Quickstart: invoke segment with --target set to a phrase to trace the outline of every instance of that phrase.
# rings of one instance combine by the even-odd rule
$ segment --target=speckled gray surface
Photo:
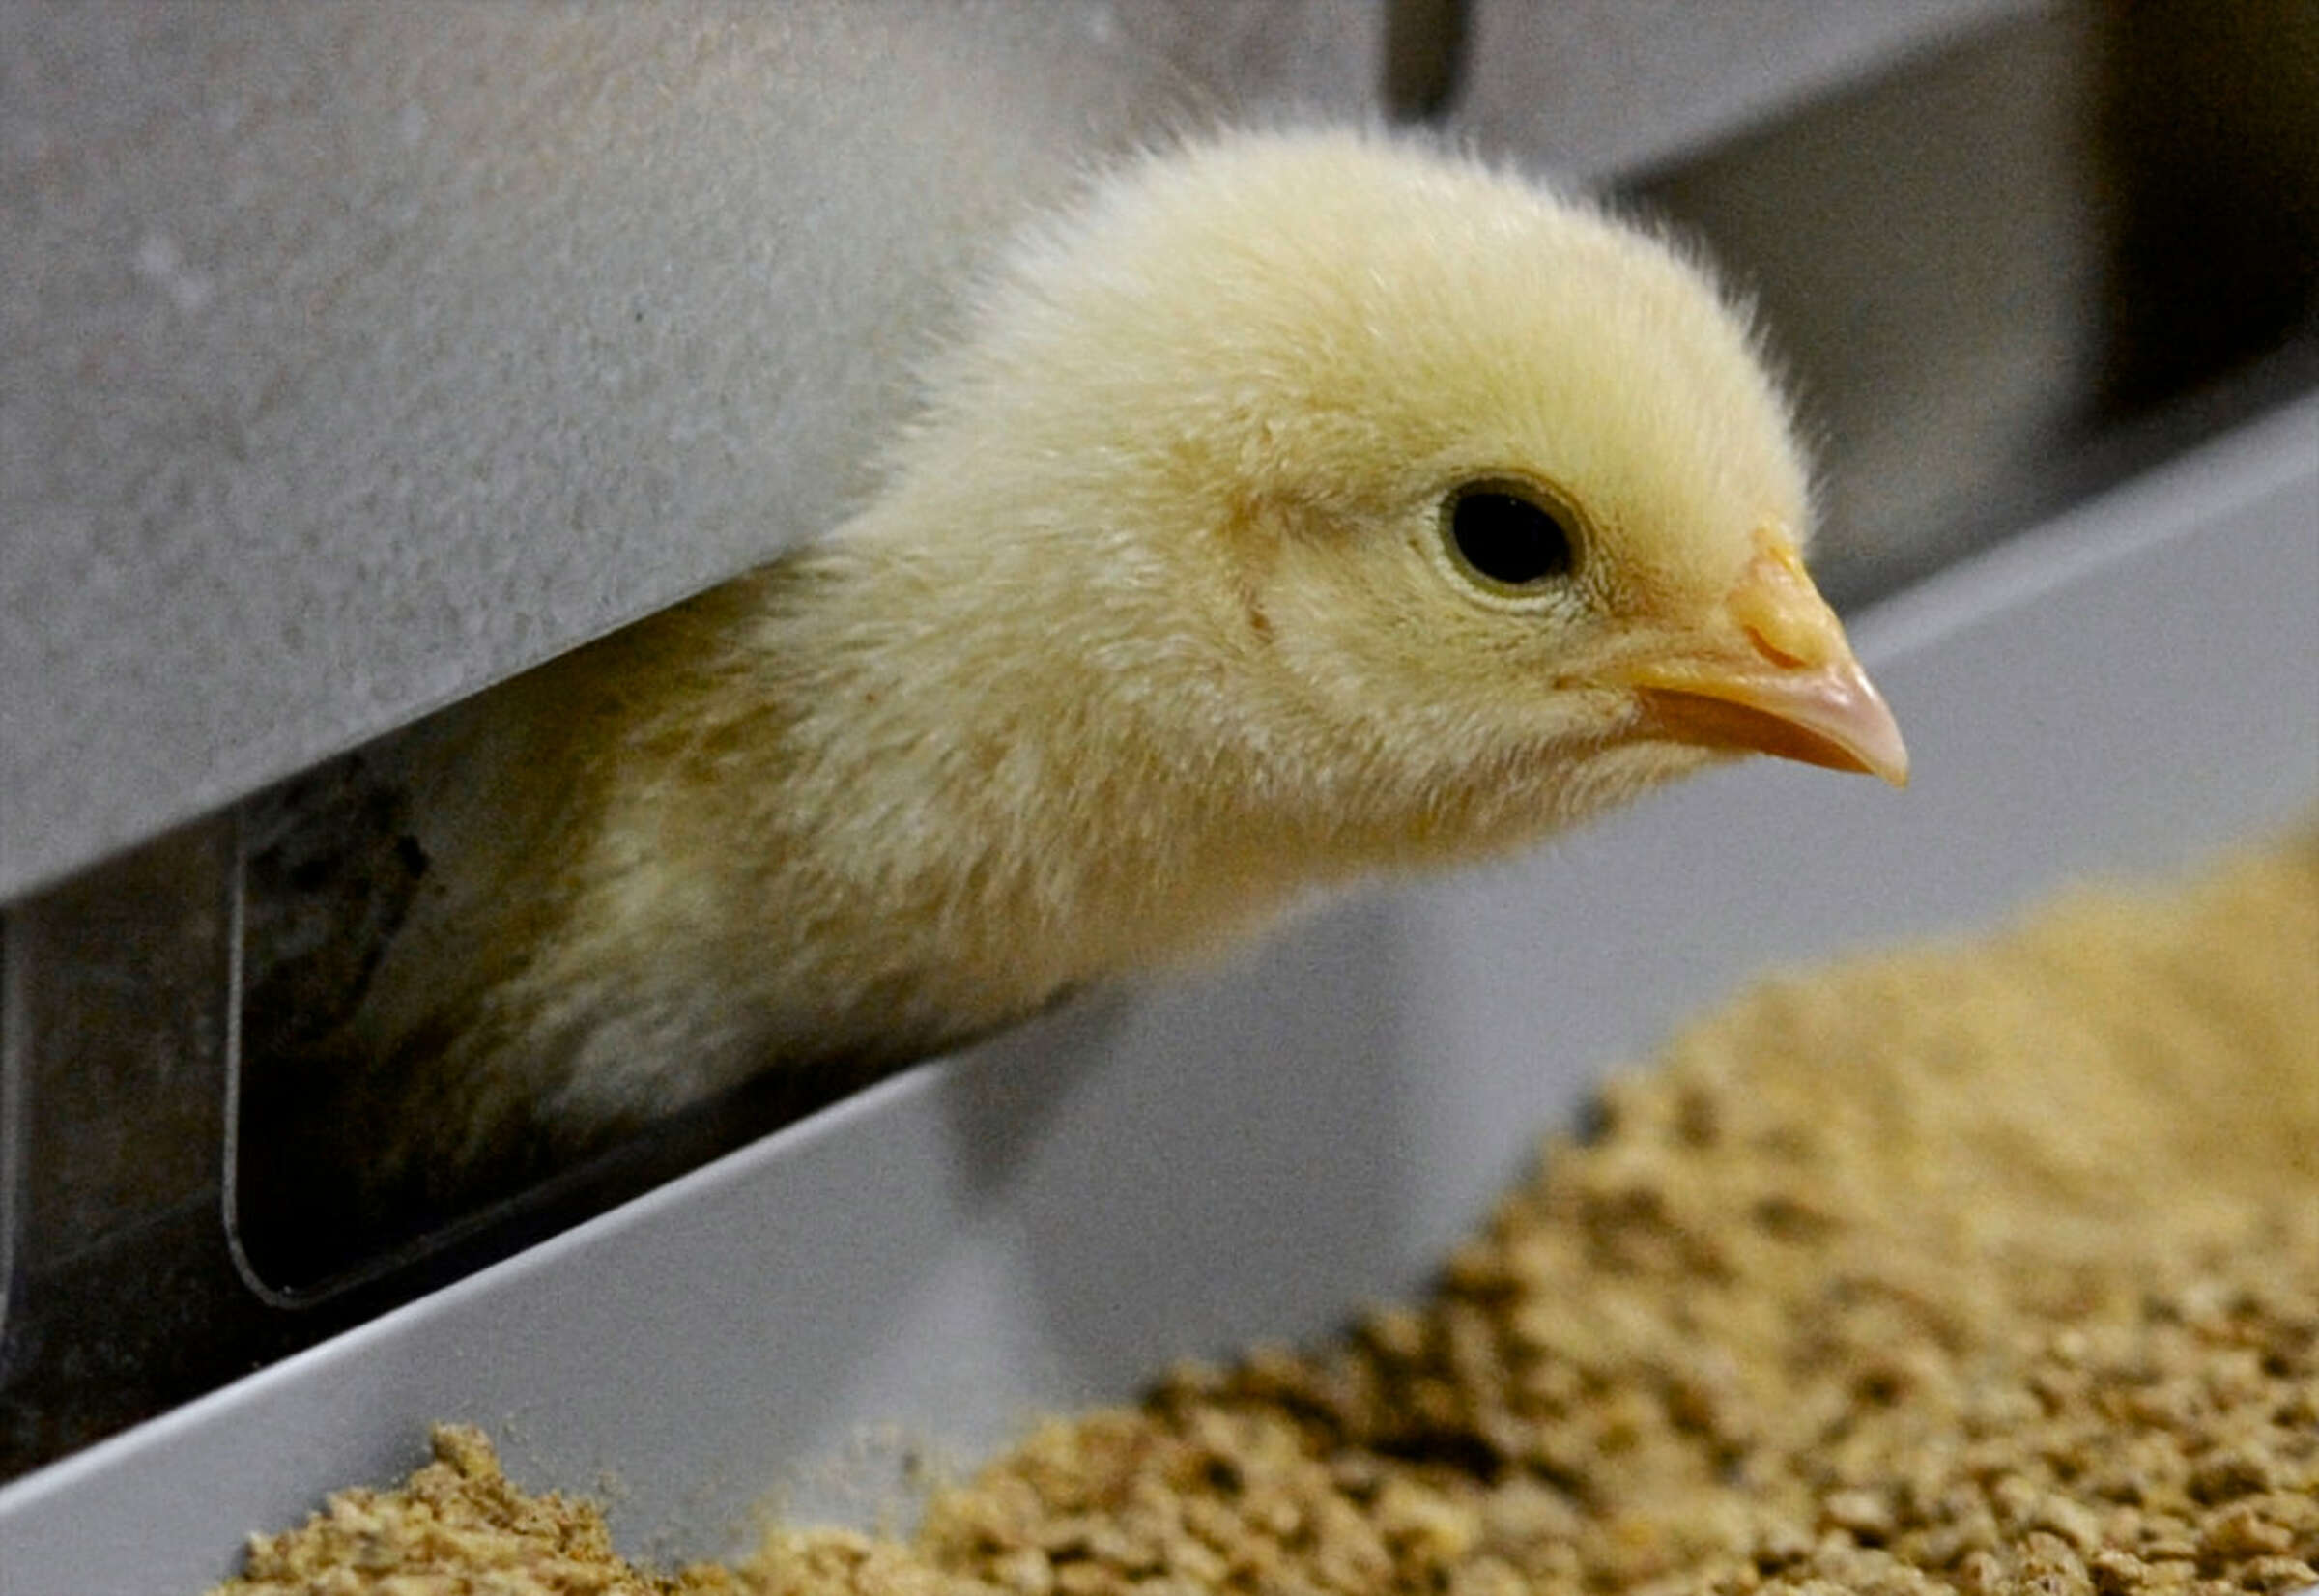
[[[699,588],[832,523],[860,485],[863,449],[901,408],[905,370],[982,245],[1093,156],[1188,118],[1371,107],[1382,10],[1361,0],[1197,6],[1050,5],[310,7],[265,0],[188,6],[0,0],[0,901]],[[1466,121],[1485,140],[1582,174],[1657,157],[1976,19],[2021,8],[2013,0],[1764,0],[1742,29],[1666,5],[1536,8],[1497,0],[1475,8]]]
[[[1127,122],[1137,76],[1079,12],[715,14],[645,9],[226,7],[11,10],[6,26],[7,299],[5,752],[0,885],[41,875],[214,803],[751,563],[835,516],[863,438],[893,415],[900,358],[975,236],[1067,174],[1071,158]],[[1069,79],[1038,69],[1066,47],[1084,62]]]
[[[1683,0],[1474,0],[1466,84],[1457,103],[1458,122],[1485,145],[1539,154],[1561,170],[1596,175],[1657,165],[1761,118],[1780,106],[1897,67],[1904,57],[1966,37],[1977,28],[2053,6],[2047,0],[1952,0],[1938,5],[1771,0],[1706,6]]]

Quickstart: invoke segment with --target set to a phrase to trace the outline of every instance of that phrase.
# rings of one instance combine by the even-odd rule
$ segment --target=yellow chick
[[[1132,162],[1012,248],[957,344],[926,372],[922,413],[887,453],[883,490],[827,539],[483,698],[422,735],[434,778],[415,808],[432,868],[338,1048],[419,1082],[409,1148],[472,1160],[517,1135],[580,1138],[698,1099],[772,1066],[920,1057],[1121,973],[1204,957],[1257,932],[1317,888],[1505,853],[1714,758],[1754,750],[1904,781],[1902,738],[1798,559],[1810,518],[1807,470],[1749,326],[1695,262],[1660,239],[1475,160],[1361,132],[1227,134]]]

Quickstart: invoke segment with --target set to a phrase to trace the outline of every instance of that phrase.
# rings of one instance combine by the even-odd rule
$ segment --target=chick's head
[[[1749,323],[1699,265],[1657,237],[1475,161],[1362,134],[1245,134],[1145,160],[1023,251],[945,392],[1046,476],[1076,483],[1051,533],[1100,556],[1106,583],[1165,593],[1170,625],[1242,673],[1228,716],[1339,829],[1379,831],[1388,845],[1460,851],[1515,841],[1723,754],[1759,750],[1902,780],[1906,762],[1896,729],[1799,562],[1811,517],[1808,470]]]

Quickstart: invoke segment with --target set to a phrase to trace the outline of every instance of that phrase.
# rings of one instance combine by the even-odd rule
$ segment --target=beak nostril
[[[1790,541],[1769,533],[1758,533],[1756,553],[1727,598],[1728,612],[1759,653],[1771,663],[1785,669],[1817,669],[1830,665],[1845,653],[1841,624],[1811,583]]]
[[[1769,663],[1782,668],[1800,669],[1813,663],[1802,654],[1783,645],[1779,638],[1770,631],[1754,623],[1745,627],[1748,638],[1758,650]]]
[[[1774,580],[1745,583],[1731,596],[1730,607],[1733,618],[1758,652],[1778,666],[1800,669],[1817,668],[1830,664],[1842,649],[1840,625],[1814,589],[1802,584]]]

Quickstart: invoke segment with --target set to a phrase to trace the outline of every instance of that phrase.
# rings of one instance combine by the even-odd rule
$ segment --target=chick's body
[[[929,369],[923,413],[890,450],[883,491],[827,540],[506,687],[435,731],[442,774],[425,801],[449,839],[349,1031],[357,1051],[403,1060],[431,1080],[436,1135],[473,1154],[512,1123],[584,1130],[676,1105],[784,1061],[904,1058],[1028,1013],[1074,986],[1231,944],[1314,887],[1509,849],[1732,749],[1759,748],[1897,776],[1898,740],[1791,553],[1808,523],[1807,475],[1748,328],[1697,268],[1652,238],[1478,164],[1356,134],[1239,134],[1141,160],[1015,247],[959,341]],[[1534,576],[1464,538],[1460,493],[1526,536],[1565,537]]]

